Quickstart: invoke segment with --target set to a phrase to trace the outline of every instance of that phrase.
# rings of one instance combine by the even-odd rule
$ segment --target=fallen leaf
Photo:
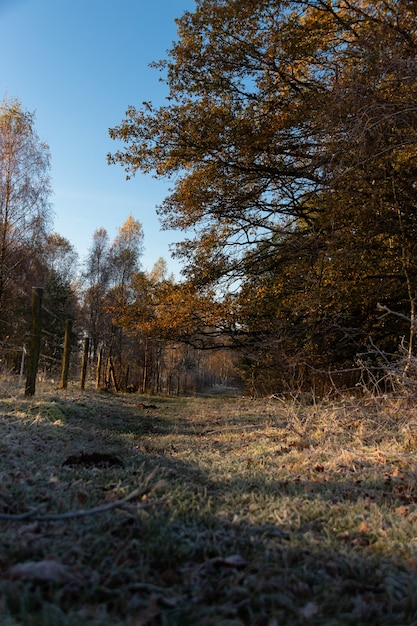
[[[226,566],[233,567],[238,567],[236,568],[244,567],[247,565],[247,561],[240,555],[239,554],[235,554],[227,557],[223,559],[221,564]]]
[[[313,602],[308,602],[304,607],[299,610],[300,615],[305,619],[310,619],[314,617],[318,613],[319,609],[317,605]]]
[[[395,513],[396,513],[399,515],[404,516],[404,517],[408,515],[409,511],[409,507],[407,506],[400,506],[395,509]]]
[[[362,534],[366,534],[370,532],[370,528],[369,524],[365,521],[362,521],[360,525],[359,526],[358,531]]]
[[[288,443],[288,446],[297,450],[304,450],[310,448],[310,443],[306,440],[299,440],[297,441],[292,441]]]
[[[215,557],[206,561],[201,565],[201,569],[207,569],[211,567],[219,567],[242,568],[247,566],[247,562],[240,554],[237,554],[226,557]]]
[[[35,582],[43,582],[60,584],[75,580],[74,575],[70,572],[69,568],[57,560],[45,559],[45,560],[36,562],[30,561],[23,563],[16,564],[9,569],[8,576],[13,580],[21,580]]]

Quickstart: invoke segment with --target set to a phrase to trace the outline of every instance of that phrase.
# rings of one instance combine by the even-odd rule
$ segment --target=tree
[[[143,249],[143,230],[141,224],[130,215],[119,229],[114,241],[110,243],[107,231],[102,228],[96,230],[93,237],[93,243],[85,263],[85,268],[83,276],[86,286],[84,297],[85,331],[91,340],[92,355],[95,362],[100,350],[104,358],[108,360],[117,359],[119,368],[119,378],[122,378],[122,370],[125,365],[124,361],[129,361],[131,357],[130,353],[129,338],[123,335],[123,320],[128,306],[132,298],[132,289],[131,284],[135,273],[140,272],[140,260]],[[113,368],[113,377],[117,376]],[[111,368],[115,367],[111,360]]]
[[[119,228],[118,233],[110,249],[111,276],[112,288],[108,295],[108,310],[111,312],[114,325],[119,325],[118,319],[123,313],[125,308],[130,302],[132,295],[130,287],[132,277],[140,271],[140,260],[143,250],[143,242],[144,236],[141,224],[130,215],[126,220],[122,227]]]
[[[34,115],[24,110],[20,101],[4,98],[0,103],[0,346],[2,363],[7,369],[20,368],[22,346],[26,340],[25,334],[28,328],[32,285],[42,285],[47,271],[44,263],[43,254],[45,239],[49,229],[51,212],[49,198],[51,192],[49,175],[50,157],[48,146],[39,139],[34,127]]]
[[[49,271],[59,275],[70,284],[70,283],[76,279],[78,259],[78,255],[74,247],[68,239],[55,232],[52,232],[46,235],[42,252],[44,262]]]
[[[49,147],[40,140],[34,129],[34,115],[24,110],[21,103],[17,100],[4,99],[0,105],[0,309],[3,313],[10,304],[19,285],[22,267],[33,252],[36,256],[42,248],[48,228],[50,215],[49,197],[51,192],[49,172],[50,164]]]
[[[130,295],[129,301],[120,309],[117,319],[119,338],[123,337],[123,354],[125,366],[129,365],[129,376],[135,381],[133,385],[142,392],[181,391],[195,389],[204,380],[207,385],[205,375],[210,369],[210,379],[214,380],[214,359],[203,358],[201,353],[209,347],[218,351],[222,348],[221,330],[219,325],[225,310],[224,303],[216,302],[211,292],[203,294],[190,284],[177,284],[172,276],[167,276],[167,268],[164,259],[159,259],[150,271],[136,273],[132,276],[129,287]],[[217,379],[225,380],[224,372]],[[226,359],[223,359],[223,371],[225,368]],[[200,367],[204,361],[205,371]]]
[[[99,228],[94,232],[92,245],[85,262],[85,268],[83,274],[83,278],[86,284],[86,288],[84,296],[84,308],[86,332],[91,341],[92,351],[94,361],[96,361],[100,343],[103,342],[110,326],[109,315],[105,310],[106,298],[109,289],[112,269],[111,265],[110,246],[108,234],[105,228]]]
[[[55,232],[46,235],[42,256],[42,260],[44,267],[44,276],[42,282],[44,286],[42,326],[43,330],[42,355],[47,358],[44,369],[50,371],[60,372],[62,364],[65,331],[67,320],[75,321],[79,316],[79,310],[80,302],[77,294],[76,283],[77,263],[78,255],[71,243],[64,237]]]
[[[140,267],[140,258],[143,252],[143,242],[144,236],[141,224],[130,215],[129,215],[122,227],[118,228],[118,233],[110,249],[110,253],[112,268],[112,280],[115,286],[124,287],[128,285],[129,281],[134,273],[139,271]]]
[[[195,231],[197,235],[179,245],[178,251],[188,262],[188,273],[201,281],[229,274],[234,278],[245,273],[242,250],[256,248],[257,243],[288,227],[294,219],[310,213],[304,202],[320,184],[322,161],[319,157],[313,115],[324,87],[313,73],[324,72],[331,37],[323,27],[313,29],[287,8],[287,4],[271,0],[235,2],[207,0],[198,3],[196,13],[186,13],[178,22],[180,40],[171,51],[171,59],[159,65],[166,70],[170,93],[170,104],[157,109],[146,103],[140,111],[131,107],[121,125],[111,130],[111,137],[126,142],[126,149],[110,156],[110,162],[121,162],[131,175],[138,170],[155,172],[157,176],[176,176],[174,191],[164,202],[160,212],[166,226]],[[301,58],[308,50],[318,54],[309,63],[293,65],[294,57]],[[324,47],[319,51],[319,40]]]
[[[391,339],[388,351],[393,352],[401,335],[408,335],[408,351],[410,359],[414,346],[415,299],[417,294],[416,272],[417,268],[415,179],[417,174],[417,109],[415,105],[417,92],[417,58],[416,15],[414,3],[407,1],[377,3],[355,3],[345,7],[345,20],[352,24],[352,43],[349,55],[345,54],[343,73],[334,87],[329,102],[335,114],[328,121],[328,150],[336,155],[337,170],[333,170],[328,192],[334,206],[343,201],[344,220],[338,219],[339,233],[345,233],[349,255],[360,254],[373,271],[363,272],[359,279],[365,282],[373,297],[374,308],[378,301],[408,315],[411,321],[408,332],[402,323],[395,325],[387,321],[384,331],[378,322],[374,326],[382,342]]]
[[[170,95],[166,105],[156,108],[146,102],[140,110],[130,106],[122,123],[110,131],[110,136],[125,143],[125,147],[109,157],[109,162],[123,164],[129,176],[141,171],[174,179],[173,190],[159,210],[164,225],[196,234],[179,244],[177,254],[186,261],[186,276],[198,285],[217,284],[224,278],[242,290],[236,309],[241,321],[237,327],[239,340],[244,329],[252,344],[256,334],[274,346],[278,332],[291,338],[290,349],[300,349],[311,367],[351,365],[370,332],[394,347],[405,330],[380,323],[375,307],[379,300],[396,310],[411,309],[411,320],[415,317],[417,255],[415,232],[417,227],[415,194],[417,137],[416,12],[411,0],[370,1],[281,0],[198,0],[195,13],[187,12],[177,21],[179,38],[166,60],[156,65],[165,73]],[[408,344],[412,352],[414,327],[412,321]]]

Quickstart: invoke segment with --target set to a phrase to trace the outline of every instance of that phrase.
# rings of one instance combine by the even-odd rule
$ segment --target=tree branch
[[[379,303],[378,303],[376,309],[383,312],[387,315],[394,315],[412,324],[417,324],[417,319],[412,319],[409,317],[405,315],[390,309],[386,306]]]

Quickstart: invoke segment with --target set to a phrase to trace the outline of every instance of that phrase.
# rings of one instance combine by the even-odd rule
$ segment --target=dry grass
[[[303,406],[294,402],[232,398],[150,398],[89,392],[40,390],[32,400],[4,384],[0,402],[1,441],[0,446],[0,516],[35,511],[24,520],[1,519],[0,584],[0,623],[5,626],[137,626],[170,625],[268,626],[308,624],[323,626],[417,624],[417,411],[407,400],[393,399],[346,400],[337,404]],[[44,521],[44,515],[61,514],[119,502],[140,486],[147,490],[162,479],[166,482],[140,499],[81,518]],[[97,465],[62,465],[67,459],[81,454],[107,454],[122,460],[124,467]]]

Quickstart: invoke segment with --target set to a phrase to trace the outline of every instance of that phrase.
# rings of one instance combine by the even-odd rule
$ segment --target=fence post
[[[62,366],[61,381],[60,386],[63,390],[67,388],[68,376],[69,365],[70,353],[71,333],[72,327],[72,320],[66,320],[64,342],[64,348]]]
[[[26,347],[24,343],[23,345],[22,350],[21,364],[20,369],[19,381],[19,385],[21,385],[23,378],[25,362],[26,351]]]
[[[99,351],[98,356],[96,370],[96,389],[97,391],[100,387],[101,373],[102,367],[103,353],[103,349],[102,347]]]
[[[37,287],[32,287],[32,318],[30,342],[27,376],[25,390],[25,395],[34,395],[35,391],[37,371],[40,352],[41,330],[41,312],[42,306],[43,288]]]
[[[84,340],[83,355],[82,359],[81,376],[81,390],[84,390],[85,386],[85,382],[87,369],[88,360],[89,346],[89,338],[85,336]]]

